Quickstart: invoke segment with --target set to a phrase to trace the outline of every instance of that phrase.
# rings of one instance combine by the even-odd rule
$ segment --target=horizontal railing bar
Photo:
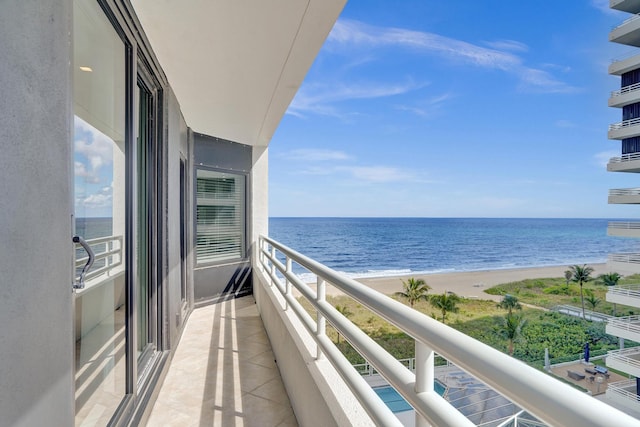
[[[633,118],[635,119],[624,120],[624,121],[612,124],[609,125],[609,131],[622,129],[623,128],[639,125],[640,123],[640,118]]]
[[[417,340],[440,354],[548,424],[562,426],[611,426],[612,408],[503,353],[404,305],[352,279],[343,276],[331,269],[265,236],[260,239],[272,246],[304,268],[321,278]],[[410,378],[414,378],[405,367],[400,368],[407,374],[395,371],[395,363],[387,362],[388,357],[375,355],[374,366],[385,378],[393,380],[396,374],[401,384],[391,384],[412,403],[422,401],[422,393],[412,392]],[[331,317],[332,311],[328,308],[326,314],[331,323],[335,322],[347,338],[353,341],[357,333],[350,334],[352,328],[360,329],[347,320],[351,327],[337,319]],[[429,413],[423,414],[424,410],[433,411],[431,404],[453,408],[445,401],[426,396],[429,405],[415,408],[433,423]],[[637,420],[614,409],[617,426],[637,425]]]
[[[640,253],[630,253],[626,254],[609,254],[608,257],[608,261],[612,262],[633,263],[640,263]]]
[[[612,31],[620,28],[630,23],[639,19],[640,19],[640,14],[636,14],[626,19],[620,23],[612,27]]]
[[[640,90],[640,83],[636,83],[634,84],[622,87],[621,88],[617,90],[611,91],[610,96],[612,97],[616,97],[632,92],[639,90]]]
[[[609,222],[608,225],[609,228],[620,229],[640,229],[640,221],[630,221],[628,222]]]

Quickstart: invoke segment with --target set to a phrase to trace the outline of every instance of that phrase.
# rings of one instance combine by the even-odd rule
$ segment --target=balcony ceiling
[[[267,145],[347,0],[273,0],[269,2],[244,0],[132,0],[132,4],[153,49],[177,98],[188,126],[195,131],[249,145]]]

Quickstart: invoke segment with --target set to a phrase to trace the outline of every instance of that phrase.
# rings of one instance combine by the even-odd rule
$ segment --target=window
[[[208,263],[243,258],[245,242],[245,176],[231,173],[198,169],[196,175],[196,195],[197,203],[196,222],[197,226],[196,235],[196,258],[197,264]]]

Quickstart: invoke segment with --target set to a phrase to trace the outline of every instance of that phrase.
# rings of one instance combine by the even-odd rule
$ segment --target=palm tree
[[[421,279],[409,278],[406,282],[402,280],[404,291],[396,292],[395,295],[402,297],[407,299],[412,308],[416,302],[423,299],[428,301],[428,292],[431,288],[426,284],[425,280]]]
[[[583,292],[583,284],[591,280],[590,274],[594,271],[593,268],[588,266],[585,263],[583,266],[575,265],[571,266],[569,270],[573,273],[572,281],[580,284],[580,292],[582,308],[582,314],[583,320],[585,317],[584,297]]]
[[[457,295],[453,293],[446,293],[431,296],[430,300],[430,304],[434,307],[440,310],[442,314],[442,322],[445,323],[446,315],[449,312],[454,313],[460,311],[456,304],[461,300]]]
[[[520,310],[522,310],[522,306],[518,301],[517,297],[508,294],[503,297],[503,298],[501,302],[497,304],[497,307],[500,308],[508,310],[508,314],[511,315],[513,309]]]
[[[598,283],[604,284],[606,286],[617,286],[618,282],[622,277],[620,274],[613,272],[603,274],[598,277]],[[616,302],[613,305],[613,315],[616,316]]]
[[[573,277],[573,273],[571,270],[567,270],[564,272],[564,276],[566,281],[566,286],[568,289],[569,283]]]
[[[503,319],[503,333],[509,341],[509,346],[508,350],[510,356],[513,356],[514,348],[514,343],[518,340],[521,335],[522,329],[526,323],[526,319],[520,314],[510,314],[512,313],[506,315]]]
[[[592,310],[595,310],[596,306],[601,302],[601,299],[597,298],[593,293],[589,293],[585,299],[589,305],[590,305]]]
[[[346,304],[344,305],[336,305],[335,307],[337,311],[341,313],[344,317],[349,318],[352,314],[353,316],[353,312],[351,312]],[[340,333],[336,328],[337,336],[337,342],[339,345],[340,341]]]

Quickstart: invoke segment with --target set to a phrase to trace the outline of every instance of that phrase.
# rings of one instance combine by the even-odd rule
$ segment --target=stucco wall
[[[5,0],[0,7],[0,104],[0,322],[0,423],[4,426],[73,425],[73,408],[72,253],[72,162],[71,39],[71,18],[72,4],[70,0],[44,1]]]

